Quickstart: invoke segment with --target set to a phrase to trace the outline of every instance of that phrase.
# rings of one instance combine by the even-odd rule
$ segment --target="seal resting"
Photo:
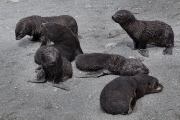
[[[167,24],[163,22],[159,21],[145,21],[137,20],[131,12],[126,10],[118,10],[112,17],[112,18],[115,22],[120,24],[120,25],[127,33],[133,40],[134,46],[135,47],[131,49],[139,49],[139,53],[144,56],[147,57],[149,56],[147,49],[146,51],[147,44],[150,44],[162,47],[166,47],[164,51],[163,52],[164,56],[166,54],[172,54],[172,48],[174,45],[174,34],[172,28]]]
[[[61,83],[68,79],[72,77],[72,68],[71,64],[68,60],[61,56],[61,53],[52,45],[48,45],[46,46],[41,46],[36,52],[34,58],[36,64],[40,65],[40,66],[37,71],[37,78],[38,79],[34,80],[28,82],[37,83],[43,83],[48,81],[52,81],[54,87],[57,87],[62,89],[69,90],[69,87]]]
[[[107,84],[103,89],[100,95],[100,104],[102,109],[107,113],[115,115],[118,114],[123,114],[123,115],[131,113],[135,105],[137,99],[144,96],[144,95],[153,93],[157,93],[162,91],[163,87],[158,81],[157,79],[153,77],[146,74],[139,74],[141,75],[129,76],[121,76],[117,78],[116,78]]]
[[[40,46],[48,44],[47,43],[47,41],[51,41],[53,42],[55,47],[61,52],[61,55],[70,61],[73,61],[78,54],[83,54],[83,52],[81,48],[79,40],[76,35],[75,35],[67,28],[61,25],[55,23],[49,22],[41,25],[41,29],[42,35],[41,37],[42,45]]]
[[[16,25],[16,27],[15,32],[16,40],[20,40],[21,39],[25,36],[27,35],[32,36],[33,36],[32,41],[36,41],[39,40],[39,39],[41,35],[40,26],[42,23],[53,22],[59,24],[68,28],[75,34],[78,35],[78,26],[76,20],[72,17],[68,15],[55,16],[49,17],[43,17],[36,15],[32,15],[34,16],[31,16],[20,19]]]
[[[94,71],[96,72],[91,72],[89,73],[85,76],[83,77],[99,77],[105,75],[111,74],[127,76],[132,76],[138,74],[148,74],[149,72],[149,70],[140,60],[136,59],[129,59],[122,56],[113,54],[97,53],[92,53],[90,54],[81,54],[76,57],[76,61],[75,62],[76,66],[79,70],[86,71]]]

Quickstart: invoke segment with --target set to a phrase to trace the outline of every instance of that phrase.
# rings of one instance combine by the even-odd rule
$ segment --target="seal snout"
[[[117,22],[117,16],[115,15],[113,15],[112,18],[117,24],[118,20]]]
[[[112,17],[113,21],[115,18],[114,14]]]
[[[163,90],[163,86],[160,84],[158,84],[155,90],[155,93],[161,92]]]

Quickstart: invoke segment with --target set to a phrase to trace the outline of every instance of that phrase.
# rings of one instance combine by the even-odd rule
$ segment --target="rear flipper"
[[[70,89],[68,86],[61,82],[59,83],[53,83],[52,86],[55,87],[65,90],[69,91]]]
[[[86,74],[84,75],[86,76],[79,76],[76,78],[95,78],[100,77],[106,75],[112,74],[109,70],[105,69],[100,69],[102,70],[99,70],[95,72],[90,72]]]
[[[39,67],[37,67],[35,71],[36,73],[43,68],[42,67],[40,64]]]
[[[149,57],[149,51],[146,49],[139,49],[138,51],[141,55],[145,57]]]
[[[169,48],[165,48],[164,52],[163,50],[163,55],[169,54],[167,55],[172,55],[172,47],[167,47]]]

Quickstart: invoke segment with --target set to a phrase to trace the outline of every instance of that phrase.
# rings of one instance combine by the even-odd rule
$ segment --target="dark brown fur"
[[[174,45],[174,34],[172,28],[167,24],[163,22],[159,21],[143,21],[137,20],[131,12],[126,10],[118,10],[112,17],[112,18],[115,22],[120,24],[120,25],[127,33],[133,40],[134,44],[134,48],[132,49],[141,49],[145,50],[147,46],[147,44],[151,44],[162,47],[166,47],[166,49],[162,52],[165,54],[172,54],[172,48]]]
[[[23,18],[20,20],[19,21],[16,25],[15,34],[16,36],[16,40],[20,40],[21,39],[25,36],[27,35],[32,36],[33,36],[33,41],[39,40],[39,39],[41,35],[40,26],[42,23],[53,22],[59,24],[68,28],[75,34],[78,35],[78,26],[76,20],[72,17],[68,15],[55,16],[49,17],[43,17],[35,15],[31,16],[28,17],[24,18]]]
[[[103,89],[100,96],[100,104],[102,109],[107,113],[115,115],[118,114],[130,114],[132,111],[135,105],[137,99],[144,96],[144,95],[152,93],[157,93],[162,91],[163,87],[158,81],[157,79],[151,76],[144,74],[145,75],[126,76],[121,76],[117,78],[116,78],[107,84]]]
[[[55,45],[48,45],[46,46],[41,46],[37,51],[34,57],[36,63],[41,66],[40,70],[38,70],[37,79],[38,80],[30,81],[28,82],[40,83],[48,81],[52,81],[53,82],[53,86],[68,90],[70,89],[67,87],[62,87],[62,83],[61,82],[65,81],[67,79],[72,77],[72,68],[71,64],[68,60],[61,56],[61,53],[53,46]]]
[[[48,23],[42,24],[42,39],[42,45],[46,45],[48,40],[52,41],[53,42],[55,47],[61,52],[61,55],[70,61],[73,61],[78,54],[83,54],[83,52],[81,48],[79,40],[76,35],[75,35],[67,28],[61,25],[55,23],[49,22]]]
[[[76,58],[76,66],[79,70],[86,71],[95,71],[96,76],[93,77],[97,77],[108,74],[125,75],[130,76],[138,74],[148,74],[149,72],[149,70],[143,63],[136,59],[128,59],[122,56],[118,55],[110,54],[97,53],[94,53],[90,54],[86,54],[78,55]]]

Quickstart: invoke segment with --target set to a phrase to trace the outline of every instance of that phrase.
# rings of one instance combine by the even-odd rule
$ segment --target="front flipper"
[[[43,68],[42,67],[40,64],[39,67],[37,67],[35,71],[36,73]]]
[[[134,108],[136,101],[136,93],[134,91],[133,97],[130,99],[129,106],[128,114],[131,114]]]
[[[95,72],[90,72],[86,74],[84,75],[86,76],[79,76],[76,78],[96,78],[106,75],[113,74],[111,72],[106,69],[103,69],[99,70]]]
[[[131,48],[132,50],[136,50],[138,49],[134,47],[130,44],[127,44],[127,46]]]
[[[133,40],[133,45],[135,46],[133,46],[129,44],[126,45],[131,48],[133,50],[139,49],[138,48],[138,43],[134,41]]]
[[[33,37],[29,39],[31,40],[29,41],[40,41],[40,39],[38,38]]]
[[[58,83],[53,83],[52,86],[55,87],[65,90],[69,91],[70,89],[68,86],[61,82],[60,83],[56,84]]]
[[[44,70],[42,69],[38,70],[37,71],[37,75],[35,80],[28,80],[28,82],[35,83],[44,83],[48,81],[46,80],[45,77],[46,76]]]
[[[36,80],[28,80],[28,82],[35,83],[44,83],[48,81],[44,79],[37,80],[39,79],[34,79]]]
[[[167,55],[172,55],[172,47],[168,48],[165,48],[164,52],[163,50],[163,55],[169,54]]]
[[[139,49],[138,51],[141,55],[145,57],[149,57],[149,51],[146,49]]]

